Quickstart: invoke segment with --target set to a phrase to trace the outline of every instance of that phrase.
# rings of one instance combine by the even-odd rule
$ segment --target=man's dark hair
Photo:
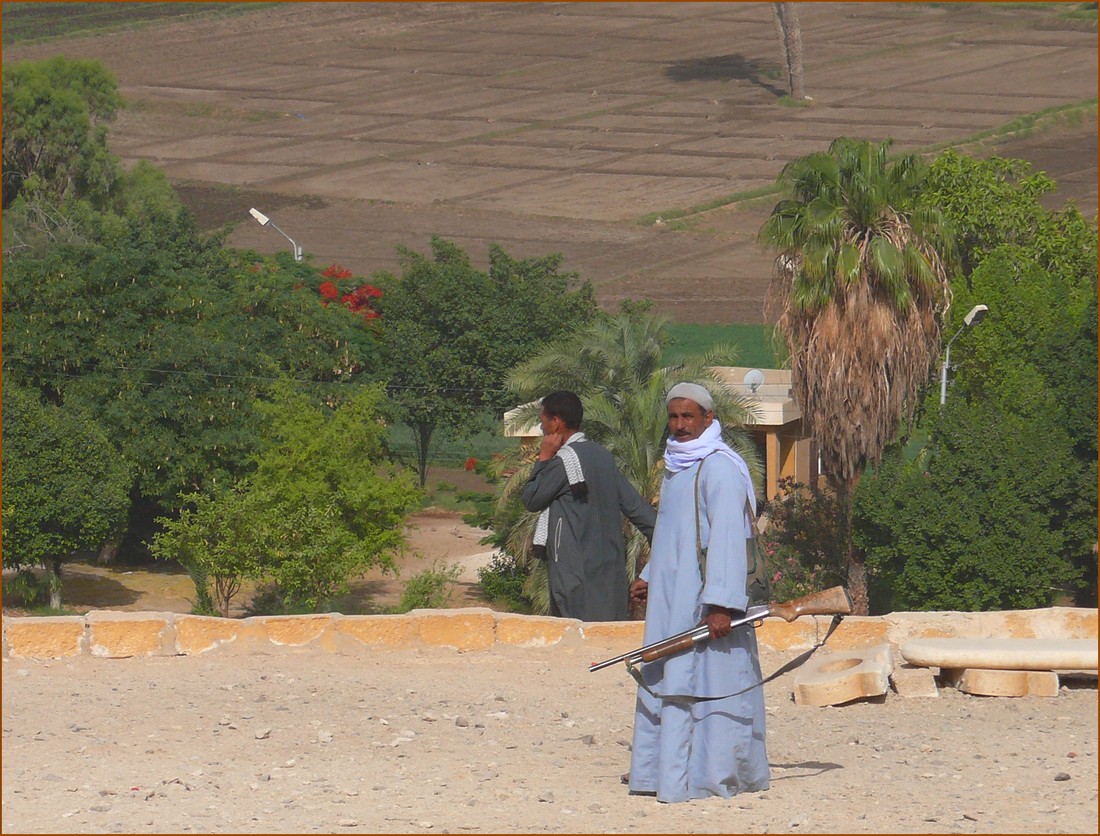
[[[541,402],[541,406],[548,416],[560,418],[569,430],[579,430],[583,419],[583,408],[580,398],[572,391],[555,391],[544,397]]]

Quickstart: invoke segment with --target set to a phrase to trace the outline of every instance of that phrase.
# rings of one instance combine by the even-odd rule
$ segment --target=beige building
[[[778,482],[788,476],[803,484],[815,484],[820,476],[817,446],[803,431],[801,411],[791,396],[791,371],[782,369],[752,369],[745,367],[717,367],[714,372],[726,386],[744,397],[755,411],[755,420],[746,426],[757,445],[766,466],[765,479],[766,499],[772,499],[779,493]]]
[[[714,369],[721,382],[747,400],[756,419],[746,427],[757,445],[765,465],[765,487],[767,500],[773,498],[779,493],[778,483],[784,478],[789,477],[804,484],[815,483],[820,476],[817,446],[803,433],[801,413],[790,392],[790,371],[778,369],[751,369],[747,367],[718,367]],[[524,446],[534,444],[542,433],[537,421],[533,426],[508,430],[509,419],[518,410],[513,410],[505,414],[505,436],[518,437]]]

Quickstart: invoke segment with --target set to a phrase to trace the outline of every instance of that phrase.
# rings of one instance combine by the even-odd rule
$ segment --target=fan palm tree
[[[717,380],[711,367],[733,364],[737,349],[725,344],[673,366],[661,366],[661,356],[668,339],[664,330],[667,320],[637,309],[602,318],[569,337],[551,344],[538,355],[512,371],[507,386],[525,403],[510,419],[513,427],[527,427],[537,423],[541,396],[561,388],[577,392],[584,406],[584,434],[609,449],[621,470],[644,497],[655,503],[659,496],[666,429],[665,392],[677,382],[690,381],[706,385],[715,398],[715,412],[721,418],[727,442],[744,457],[757,484],[761,481],[761,469],[755,446],[742,426],[752,416],[747,402]],[[507,552],[532,569],[525,590],[539,612],[548,611],[548,592],[544,564],[531,558],[530,544],[537,515],[527,513],[509,533]],[[504,483],[498,500],[500,509],[514,500],[528,477],[537,451],[529,450],[523,459],[503,463],[512,474]],[[645,565],[649,544],[630,526],[627,541],[627,571],[631,579]]]
[[[819,445],[823,469],[833,489],[850,510],[850,498],[867,464],[877,461],[904,421],[910,429],[919,394],[928,382],[939,356],[941,319],[951,301],[946,267],[954,252],[948,223],[938,210],[916,204],[926,167],[913,155],[889,160],[890,141],[875,143],[843,137],[832,142],[827,153],[815,153],[786,164],[777,181],[791,195],[777,204],[759,232],[762,244],[778,252],[775,275],[769,293],[769,309],[789,352],[794,396],[802,412],[804,424]],[[848,582],[858,612],[867,613],[867,586],[862,556],[851,547],[849,511]]]

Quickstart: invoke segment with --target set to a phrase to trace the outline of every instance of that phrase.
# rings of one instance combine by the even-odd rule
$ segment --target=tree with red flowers
[[[321,276],[326,279],[318,288],[318,292],[322,299],[322,304],[327,305],[338,298],[343,306],[367,320],[377,319],[380,315],[375,303],[383,296],[381,290],[373,285],[364,283],[349,291],[342,291],[336,283],[353,278],[353,272],[335,263],[322,271]]]

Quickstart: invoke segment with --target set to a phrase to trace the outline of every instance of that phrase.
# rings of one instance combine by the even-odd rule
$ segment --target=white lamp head
[[[269,223],[270,219],[255,208],[251,208],[249,211],[251,216],[259,223],[265,226]]]
[[[973,307],[964,318],[964,323],[967,327],[978,323],[984,318],[988,311],[988,306],[979,304]]]

